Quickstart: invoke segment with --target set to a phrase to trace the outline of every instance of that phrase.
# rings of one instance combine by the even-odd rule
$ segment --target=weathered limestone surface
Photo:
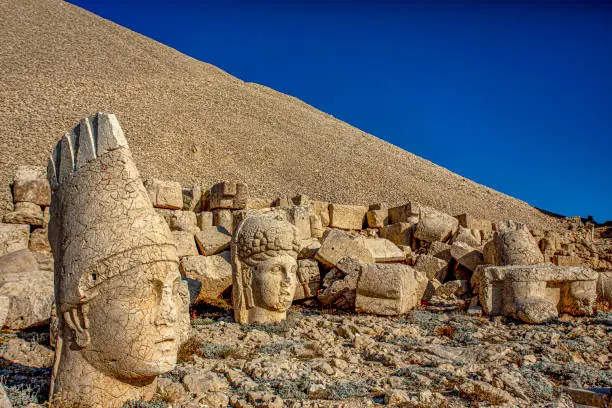
[[[11,224],[6,224],[0,223],[0,256],[23,249],[28,248],[29,232],[29,225]]]
[[[346,232],[336,229],[332,229],[324,239],[322,244],[316,255],[317,260],[330,267],[336,265],[341,258],[346,257],[351,257],[356,259],[362,263],[375,262],[371,253],[364,245],[361,238],[352,236]]]
[[[393,224],[401,222],[405,222],[413,224],[418,222],[418,218],[422,207],[418,202],[412,201],[406,204],[388,209],[389,224]]]
[[[201,229],[197,225],[197,217],[195,213],[190,211],[182,210],[156,209],[157,213],[162,216],[169,226],[171,231],[184,231],[189,232],[193,235]]]
[[[195,241],[194,236],[191,232],[181,231],[172,231],[173,240],[176,246],[176,251],[179,258],[186,256],[193,256],[198,255],[198,250]]]
[[[458,220],[460,226],[469,229],[474,229],[482,231],[486,235],[492,232],[493,228],[491,221],[487,220],[474,218],[474,217],[466,213],[455,216]]]
[[[198,213],[202,210],[202,190],[200,186],[182,186],[183,210]]]
[[[206,227],[213,226],[213,212],[203,211],[196,214],[196,225],[200,230],[205,228]]]
[[[209,193],[208,202],[208,206],[210,210],[221,209],[228,209],[232,210],[239,209],[246,209],[249,196],[248,192],[248,188],[246,184],[227,181],[219,183],[212,186]]]
[[[209,298],[219,298],[223,293],[229,289],[232,284],[232,271],[230,251],[226,251],[217,255],[207,256],[188,256],[180,259],[180,268],[182,275],[201,283],[201,288],[197,299],[200,301]]]
[[[314,215],[320,216],[323,227],[329,227],[330,223],[329,203],[321,201],[312,201],[310,205],[311,205]]]
[[[44,221],[42,208],[37,204],[29,202],[16,202],[14,205],[14,211],[6,214],[3,219],[4,223],[21,224],[28,224],[34,226],[43,226]]]
[[[338,263],[343,266],[344,271],[338,268],[333,268],[324,277],[322,285],[324,289],[318,296],[319,301],[326,306],[331,306],[338,309],[353,310],[355,305],[357,283],[361,270],[361,265],[356,260],[347,257]]]
[[[479,230],[475,229],[470,229],[459,226],[457,231],[453,237],[452,243],[463,243],[471,247],[479,247],[481,244],[481,234]]]
[[[225,228],[228,232],[232,233],[234,226],[234,218],[231,210],[225,209],[216,209],[212,211],[213,215],[213,226],[219,226]]]
[[[413,227],[414,224],[402,222],[398,222],[381,228],[380,233],[381,238],[387,239],[397,245],[411,246],[414,228]]]
[[[427,285],[427,280],[424,275],[407,265],[397,264],[374,264],[370,263],[363,265],[357,285],[355,311],[383,315],[397,315],[405,313],[419,304]]]
[[[217,254],[230,248],[231,236],[225,228],[214,226],[204,228],[203,230],[196,233],[195,237],[197,245],[201,254],[208,256]]]
[[[378,209],[374,210],[370,209],[366,214],[367,222],[369,228],[381,228],[389,224],[388,209]]]
[[[604,272],[600,272],[598,276],[597,285],[597,296],[600,300],[612,303],[612,271],[608,271]]]
[[[53,273],[49,270],[41,270],[37,259],[34,253],[24,249],[0,257],[0,298],[3,298],[4,307],[0,308],[2,316],[3,327],[13,330],[20,330],[25,328],[47,324],[51,315],[51,308],[54,300]]]
[[[421,207],[419,222],[415,225],[414,237],[422,241],[430,242],[437,241],[444,242],[451,238],[458,226],[458,222],[456,218],[429,207]]]
[[[311,236],[314,238],[319,238],[323,237],[325,230],[321,217],[318,215],[310,215],[309,218],[310,222],[310,226]]]
[[[455,243],[451,246],[450,250],[452,258],[459,264],[473,272],[478,266],[483,264],[484,262],[483,254],[479,250],[472,248],[465,244],[461,243]]]
[[[286,312],[293,300],[297,283],[297,258],[300,248],[296,228],[277,214],[273,213],[266,216],[259,214],[249,215],[239,224],[232,238],[231,246],[234,317],[239,324],[280,322],[286,318]]]
[[[584,264],[583,263],[580,257],[573,255],[554,255],[553,260],[554,264],[560,266],[581,266]]]
[[[429,279],[435,279],[440,282],[444,282],[448,273],[448,269],[449,265],[447,261],[443,260],[431,255],[422,254],[417,257],[417,259],[413,268],[421,272]]]
[[[517,318],[529,323],[542,323],[557,317],[559,313],[567,313],[573,315],[592,315],[597,297],[597,273],[587,268],[579,267],[561,267],[549,265],[515,266],[483,266],[478,267],[473,275],[471,285],[478,294],[484,312],[490,315],[504,315]]]
[[[51,386],[51,395],[87,407],[121,407],[126,401],[150,398],[155,388],[157,375],[170,371],[176,364],[179,345],[185,340],[189,329],[188,290],[179,273],[176,247],[170,229],[154,209],[134,163],[124,135],[114,114],[99,114],[82,120],[80,124],[63,136],[50,156],[47,173],[52,190],[51,215],[49,235],[55,261],[55,299],[59,323],[56,344],[56,357]],[[152,197],[158,204],[182,207],[181,190],[178,186],[178,203],[173,204],[173,193],[168,195],[161,183],[155,183]]]
[[[329,205],[330,221],[330,227],[351,230],[358,230],[362,229],[367,211],[368,211],[367,207],[350,205],[332,204]]]
[[[452,258],[451,249],[451,245],[437,241],[433,241],[430,245],[427,252],[428,255],[432,255],[449,263]]]
[[[30,235],[29,245],[29,249],[33,251],[39,251],[50,252],[51,250],[50,244],[48,238],[48,233],[47,229],[35,229]]]
[[[21,165],[17,167],[13,182],[13,198],[14,202],[30,202],[42,206],[49,206],[51,201],[51,192],[48,180],[47,181],[45,168],[41,166],[27,166]]]
[[[297,271],[298,283],[293,300],[298,300],[308,298],[315,297],[321,287],[321,278],[318,264],[315,260],[309,259],[305,259],[301,260],[298,260],[298,267]]]
[[[159,208],[164,208],[176,210],[183,208],[183,200],[182,189],[179,182],[165,181],[154,179],[147,179],[144,184],[146,188],[154,207]]]
[[[366,248],[370,251],[375,262],[398,262],[405,261],[406,258],[404,252],[389,240],[382,238],[361,238],[361,241]]]
[[[544,263],[544,258],[538,247],[537,243],[525,225],[508,221],[496,225],[497,230],[494,234],[492,242],[486,244],[487,248],[484,251],[486,263],[502,266],[507,265],[534,265]]]

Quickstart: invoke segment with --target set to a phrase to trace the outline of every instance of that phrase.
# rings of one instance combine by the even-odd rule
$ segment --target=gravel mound
[[[0,132],[2,139],[0,151],[0,217],[11,209],[9,183],[17,164],[46,165],[46,158],[58,138],[85,116],[100,110],[115,113],[122,124],[142,175],[206,186],[225,179],[247,182],[254,195],[266,197],[304,193],[312,198],[348,204],[366,204],[383,201],[393,205],[416,200],[454,215],[464,212],[492,220],[514,219],[535,227],[555,229],[557,221],[523,202],[473,182],[351,126],[296,99],[260,85],[244,82],[211,65],[201,62],[68,3],[57,0],[0,0]]]

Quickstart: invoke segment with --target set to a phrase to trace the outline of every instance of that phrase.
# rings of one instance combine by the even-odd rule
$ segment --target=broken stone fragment
[[[199,301],[209,298],[218,298],[232,286],[232,272],[230,252],[226,251],[217,255],[207,256],[188,256],[181,259],[180,266],[181,274],[186,277],[200,282],[202,284],[198,298]]]
[[[583,262],[581,258],[577,256],[573,255],[554,255],[553,260],[554,264],[558,266],[583,266]]]
[[[381,228],[389,224],[388,209],[380,209],[372,210],[372,209],[367,212],[366,216],[367,220],[367,224],[369,228]]]
[[[183,210],[198,213],[203,210],[201,207],[202,203],[202,188],[199,186],[182,186]]]
[[[18,202],[14,204],[14,211],[6,214],[3,219],[3,222],[14,224],[28,224],[34,226],[43,226],[44,222],[42,209],[39,205],[29,202]]]
[[[597,296],[599,300],[605,301],[612,304],[612,271],[608,271],[606,272],[600,272],[598,276],[597,287]]]
[[[425,292],[428,281],[423,274],[407,265],[399,264],[379,264],[369,263],[363,265],[357,285],[355,305],[355,311],[380,315],[397,315],[405,313],[419,304]]]
[[[172,231],[173,239],[176,245],[176,251],[179,258],[186,256],[191,256],[198,255],[198,252],[193,234],[189,232],[183,231]]]
[[[227,209],[234,210],[247,208],[247,204],[249,196],[248,193],[248,188],[246,184],[226,181],[215,184],[210,188],[208,199],[208,207],[210,210],[221,209]]]
[[[255,197],[249,197],[247,201],[246,208],[251,209],[267,209],[275,206],[275,200],[267,198]]]
[[[371,253],[363,244],[362,239],[351,235],[344,231],[336,229],[332,229],[323,239],[323,241],[316,255],[317,260],[330,267],[335,266],[342,257],[352,257],[363,263],[375,262]]]
[[[14,202],[30,202],[42,206],[49,206],[51,199],[51,192],[49,183],[46,176],[46,169],[41,166],[30,166],[22,165],[17,167],[13,180],[13,185],[12,189]]]
[[[430,255],[420,254],[417,258],[414,267],[417,270],[421,272],[429,279],[435,279],[440,282],[444,282],[448,273],[448,269],[449,265],[448,262]]]
[[[411,247],[412,243],[413,231],[413,224],[409,223],[402,222],[398,222],[387,226],[382,227],[380,230],[380,237],[386,239],[387,239],[397,245],[407,246]]]
[[[213,215],[213,225],[222,227],[226,229],[229,233],[233,233],[234,222],[234,218],[231,210],[225,209],[216,209],[212,211]]]
[[[452,280],[454,281],[449,281],[438,287],[435,292],[435,296],[444,299],[457,299],[461,297],[469,292],[469,282],[465,280]]]
[[[205,227],[213,226],[213,212],[203,211],[196,215],[196,225],[201,231]]]
[[[451,249],[451,245],[437,241],[433,241],[430,245],[427,251],[427,254],[443,260],[447,262],[450,262],[452,258]]]
[[[389,240],[382,238],[361,238],[361,241],[366,248],[370,251],[375,262],[398,262],[405,261],[406,257],[404,252]]]
[[[412,201],[406,204],[388,209],[389,224],[393,224],[401,222],[416,223],[422,207],[418,202]]]
[[[325,229],[324,229],[322,221],[320,216],[318,215],[310,215],[309,218],[310,222],[310,226],[311,236],[314,238],[319,238],[323,237]]]
[[[484,263],[483,253],[478,250],[474,249],[463,243],[456,243],[451,246],[450,250],[452,258],[460,265],[464,267],[468,270],[472,272],[476,269],[476,267]]]
[[[181,185],[177,182],[157,180],[158,179],[146,179],[144,184],[152,203],[155,208],[164,208],[176,210],[183,208],[183,197]]]
[[[300,247],[298,257],[298,259],[314,259],[318,250],[320,249],[321,245],[320,241],[316,238],[309,239],[300,241]]]
[[[216,226],[203,228],[205,229],[196,233],[195,238],[200,254],[207,256],[214,255],[229,249],[230,246],[231,236],[225,228]]]
[[[470,229],[460,226],[459,226],[457,231],[452,239],[452,243],[462,243],[467,245],[471,247],[479,247],[481,244],[481,235],[480,230],[474,229]]]
[[[458,223],[457,219],[447,214],[441,212],[429,207],[422,207],[421,210],[419,222],[415,225],[414,237],[422,241],[428,242],[439,241],[444,242],[450,239],[458,227]]]
[[[368,210],[365,206],[361,206],[334,204],[329,204],[330,222],[330,226],[333,228],[338,228],[348,230],[362,230],[364,223],[366,214]]]
[[[315,260],[309,259],[305,259],[301,260],[298,260],[298,268],[297,270],[298,282],[293,300],[298,300],[317,296],[318,291],[321,287],[321,278],[318,264]]]
[[[325,275],[323,282],[324,289],[318,296],[319,301],[326,306],[331,306],[338,309],[353,310],[355,306],[355,301],[357,282],[359,277],[359,273],[346,274],[338,269],[334,268]]]
[[[321,220],[323,227],[328,227],[330,224],[329,203],[321,201],[312,201],[310,204],[313,214],[319,216]]]
[[[172,231],[185,231],[194,234],[201,229],[197,225],[197,217],[195,213],[191,211],[181,210],[157,209],[156,208],[156,212],[163,217]]]
[[[50,244],[48,238],[48,233],[47,229],[39,229],[34,229],[30,235],[29,245],[28,246],[31,251],[38,251],[51,252]]]
[[[27,248],[30,233],[29,232],[30,228],[29,225],[15,224],[6,224],[0,223],[0,256]]]
[[[497,230],[494,234],[492,239],[493,243],[487,243],[484,251],[486,255],[485,262],[500,266],[509,265],[535,265],[544,263],[544,258],[538,247],[537,243],[525,225],[511,221],[507,221],[496,226]]]
[[[473,229],[482,231],[483,234],[486,235],[492,232],[493,228],[491,221],[483,219],[478,219],[468,214],[464,213],[456,216],[460,226],[469,229],[473,230]]]

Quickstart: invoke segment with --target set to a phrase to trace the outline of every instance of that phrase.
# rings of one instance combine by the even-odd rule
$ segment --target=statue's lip
[[[176,338],[174,335],[169,335],[167,336],[163,336],[160,340],[156,341],[156,344],[166,342],[173,342],[177,339]]]

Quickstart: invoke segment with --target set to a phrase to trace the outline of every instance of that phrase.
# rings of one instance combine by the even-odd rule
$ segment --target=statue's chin
[[[145,380],[169,372],[175,367],[177,360],[177,354],[176,351],[170,355],[160,355],[157,359],[148,361],[142,360],[137,360],[128,357],[119,362],[115,361],[104,364],[107,372],[112,376],[126,380]]]

